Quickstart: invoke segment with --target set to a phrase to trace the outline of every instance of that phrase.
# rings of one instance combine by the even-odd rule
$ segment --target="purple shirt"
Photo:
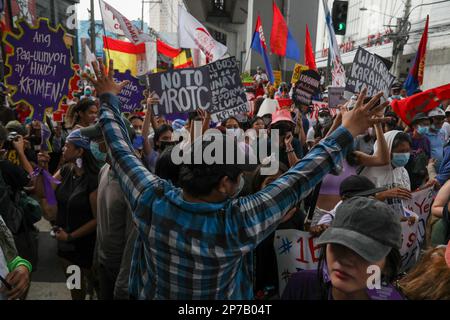
[[[281,299],[286,300],[323,300],[322,296],[326,297],[326,300],[333,300],[331,282],[326,275],[322,275],[325,279],[322,290],[321,288],[317,270],[303,270],[296,273],[292,274],[288,282],[282,295]],[[391,284],[386,286],[382,286],[381,289],[368,289],[367,292],[371,300],[404,300],[404,298]]]

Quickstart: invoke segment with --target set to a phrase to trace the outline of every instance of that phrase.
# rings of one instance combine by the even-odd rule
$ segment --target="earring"
[[[77,158],[76,161],[76,166],[80,169],[82,168],[83,164],[83,162],[82,158]]]

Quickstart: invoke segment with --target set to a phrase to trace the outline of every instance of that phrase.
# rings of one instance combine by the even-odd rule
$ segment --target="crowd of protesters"
[[[389,104],[393,100],[406,98],[400,84],[394,85],[388,102],[380,103],[381,93],[368,99],[364,90],[358,94],[354,108],[344,103],[335,114],[327,107],[321,108],[314,119],[312,106],[298,103],[291,85],[283,82],[276,87],[268,83],[268,76],[258,67],[254,85],[248,91],[250,112],[213,124],[209,114],[200,109],[183,118],[171,121],[153,114],[151,106],[158,103],[157,96],[146,90],[143,110],[128,115],[122,114],[117,96],[124,84],[115,83],[102,65],[94,64],[96,79],[88,75],[91,84],[80,99],[73,100],[64,122],[29,120],[29,108],[21,104],[13,108],[0,106],[0,144],[4,153],[0,165],[0,200],[4,209],[0,218],[0,298],[25,298],[34,269],[39,267],[35,223],[42,218],[51,223],[61,267],[64,271],[72,264],[81,267],[82,288],[71,290],[72,298],[82,300],[88,296],[106,299],[380,299],[380,291],[367,289],[367,267],[376,264],[382,271],[383,288],[391,290],[388,299],[450,299],[450,249],[445,248],[450,239],[450,122],[449,100],[427,113],[417,113],[409,127],[395,114]],[[276,229],[295,229],[309,232],[318,238],[317,242],[322,248],[318,269],[300,271],[292,275],[282,295],[278,296],[278,272],[273,242]],[[405,269],[400,260],[402,200],[410,198],[413,191],[432,186],[436,194],[427,228],[428,234],[415,265]],[[212,142],[200,137],[213,127],[225,138],[232,138],[234,154],[243,156],[245,163],[174,163],[173,152],[179,142],[193,155],[195,149],[207,150]],[[283,108],[277,107],[279,99],[292,99],[292,105]],[[266,146],[269,156],[263,159],[257,157],[262,145]],[[277,170],[267,176],[262,172],[275,163]],[[325,90],[316,99],[328,101]],[[195,124],[200,124],[201,134],[195,133]]]

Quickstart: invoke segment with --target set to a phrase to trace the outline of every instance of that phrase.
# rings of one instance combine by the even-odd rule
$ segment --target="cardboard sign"
[[[319,92],[320,82],[320,75],[316,71],[312,70],[306,70],[301,73],[299,79],[296,83],[294,89],[293,96],[293,100],[298,103],[304,105],[311,105],[312,97]]]
[[[309,67],[301,64],[295,64],[294,71],[293,69],[293,74],[291,79],[291,83],[294,84],[299,80],[300,74],[304,71],[305,71],[309,69]]]
[[[20,35],[15,35],[8,33],[4,35],[4,41],[13,48],[13,54],[7,54],[6,63],[10,70],[9,74],[5,76],[6,85],[13,89],[12,99],[14,104],[20,102],[25,102],[34,108],[32,119],[43,121],[46,108],[51,108],[55,111],[61,103],[63,97],[68,95],[69,89],[69,83],[75,72],[72,66],[72,56],[70,48],[64,41],[65,32],[60,25],[56,30],[50,27],[47,19],[41,18],[36,27],[32,27],[23,21],[19,22]]]
[[[237,114],[250,112],[249,104],[245,93],[245,89],[242,84],[238,67],[235,57],[230,57],[230,58],[219,60],[209,64],[206,66],[209,70],[210,84],[211,93],[212,97],[211,106],[207,111],[210,112],[212,121],[217,122],[223,121],[229,117]]]
[[[121,112],[132,112],[137,109],[140,109],[142,103],[144,99],[143,92],[145,90],[145,86],[141,85],[139,79],[131,75],[130,69],[123,73],[115,69],[114,76],[114,80],[119,83],[126,80],[130,81],[130,83],[122,89],[118,97],[121,103]]]
[[[150,92],[154,90],[161,103],[154,105],[153,110],[155,115],[160,115],[176,113],[187,113],[195,110],[199,107],[208,111],[211,106],[211,94],[209,73],[207,67],[191,68],[173,70],[165,72],[152,74],[148,75],[148,84]]]
[[[274,80],[274,85],[277,86],[282,82],[282,76],[281,71],[277,70],[273,70]]]
[[[344,105],[347,101],[344,97],[344,92],[345,88],[343,87],[328,87],[328,104],[330,108],[335,108],[339,105]]]
[[[347,80],[345,90],[354,93],[359,93],[367,86],[367,96],[372,97],[380,91],[384,92],[384,97],[386,100],[389,96],[390,88],[396,77],[390,73],[388,68],[383,60],[363,48],[359,47],[356,53],[352,66],[350,75]]]
[[[219,60],[202,67],[196,68],[188,68],[159,73],[148,75],[148,84],[150,91],[154,91],[160,100],[160,104],[153,107],[155,115],[159,115],[177,113],[187,113],[195,110],[199,108],[203,109],[211,114],[212,121],[219,122],[224,120],[231,116],[241,113],[249,112],[249,106],[243,85],[242,85],[236,59],[232,57],[225,59]]]
[[[279,292],[281,296],[288,281],[291,274],[303,270],[310,270],[317,269],[320,253],[320,248],[315,245],[316,238],[312,236],[309,232],[291,229],[285,230],[278,230],[275,232],[274,245],[277,261],[279,281]]]
[[[418,235],[419,218],[418,215],[412,212],[405,208],[405,213],[410,216],[414,216],[416,218],[415,223],[411,224],[407,221],[401,221],[402,235],[402,246],[400,250],[401,258],[401,271],[405,271],[412,267],[416,263],[420,249],[417,237]]]

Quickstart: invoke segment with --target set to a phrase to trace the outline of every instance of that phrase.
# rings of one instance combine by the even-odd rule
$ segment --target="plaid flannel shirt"
[[[347,129],[340,127],[326,139],[319,143],[312,151],[281,177],[255,194],[225,201],[221,203],[191,203],[184,200],[182,190],[148,171],[135,155],[123,121],[120,114],[120,104],[118,98],[111,94],[103,94],[100,98],[102,105],[100,111],[100,122],[105,139],[108,145],[113,168],[118,175],[121,187],[133,210],[133,218],[138,228],[138,235],[133,252],[129,286],[130,294],[137,299],[253,299],[252,276],[252,258],[251,251],[263,240],[274,231],[284,216],[291,208],[308,195],[331,169],[341,167],[345,151],[353,142],[353,138]]]

